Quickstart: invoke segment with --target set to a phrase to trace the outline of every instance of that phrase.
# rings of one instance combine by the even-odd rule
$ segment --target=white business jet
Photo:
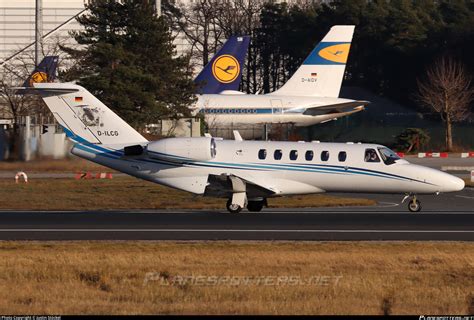
[[[207,94],[199,95],[195,106],[195,110],[204,114],[207,123],[213,127],[248,124],[247,125],[270,123],[291,123],[297,126],[307,126],[335,119],[361,111],[370,102],[339,98],[339,94],[344,74],[355,26],[333,26],[320,43],[316,46],[293,76],[278,90],[269,94],[255,95],[229,90],[224,91],[219,94]],[[218,67],[225,67],[232,62],[232,71],[237,77],[239,68],[237,59],[226,61],[227,65],[213,65],[213,73],[216,80],[226,82],[231,75],[222,72]]]
[[[148,141],[83,87],[68,83],[38,83],[33,85],[40,95],[68,136],[75,144],[72,150],[73,154],[132,176],[199,195],[227,198],[227,209],[231,212],[237,212],[246,207],[250,211],[260,211],[268,198],[288,195],[333,192],[374,193],[388,193],[403,194],[410,198],[409,211],[418,211],[422,208],[415,195],[458,191],[464,189],[464,180],[437,170],[409,163],[384,146],[372,144],[319,143],[256,141],[243,141],[237,131],[234,140],[225,140],[209,137],[187,138],[172,138],[155,141]]]

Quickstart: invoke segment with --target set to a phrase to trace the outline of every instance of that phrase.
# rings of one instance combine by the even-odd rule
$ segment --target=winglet
[[[240,134],[238,130],[233,130],[234,140],[237,141],[243,141],[243,139]]]

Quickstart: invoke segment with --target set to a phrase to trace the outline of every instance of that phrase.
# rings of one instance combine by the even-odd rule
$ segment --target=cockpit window
[[[393,151],[387,148],[383,147],[384,148],[378,148],[379,151],[382,158],[382,159],[386,165],[389,165],[395,163],[395,161],[400,159],[400,157]]]
[[[367,162],[380,162],[379,155],[378,157],[377,153],[375,149],[366,149],[365,152],[364,161]]]

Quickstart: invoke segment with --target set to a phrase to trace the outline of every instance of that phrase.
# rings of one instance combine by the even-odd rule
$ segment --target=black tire
[[[239,213],[242,209],[243,208],[239,205],[232,205],[232,203],[231,199],[229,199],[226,204],[226,206],[227,210],[231,213]]]
[[[410,212],[420,212],[422,208],[420,201],[416,200],[410,200],[408,204],[408,208]]]
[[[248,211],[253,212],[259,212],[263,209],[264,203],[264,201],[249,201],[247,205],[247,207]]]

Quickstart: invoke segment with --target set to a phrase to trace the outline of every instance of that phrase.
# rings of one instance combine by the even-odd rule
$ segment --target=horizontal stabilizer
[[[39,93],[41,92],[55,94],[63,94],[70,93],[79,92],[79,89],[75,88],[51,88],[31,87],[16,87],[12,89],[14,89],[27,91],[29,93],[35,93],[33,92]]]

